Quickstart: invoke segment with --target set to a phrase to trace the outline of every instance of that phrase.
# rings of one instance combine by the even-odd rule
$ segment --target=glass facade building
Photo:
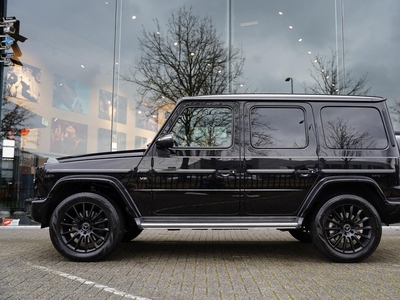
[[[171,68],[190,62],[197,64],[199,74],[212,65],[215,58],[202,56],[202,43],[189,43],[199,35],[184,35],[171,29],[171,22],[181,22],[179,11],[190,12],[191,16],[209,22],[212,26],[216,44],[226,49],[224,67],[211,70],[215,76],[223,72],[227,74],[222,93],[315,93],[376,95],[388,98],[394,125],[398,127],[400,62],[398,56],[400,47],[399,18],[400,2],[396,0],[379,1],[367,0],[331,0],[327,1],[313,0],[294,1],[288,0],[173,0],[169,1],[109,0],[64,1],[60,0],[4,0],[0,11],[3,18],[14,16],[20,21],[19,34],[27,38],[24,42],[17,42],[22,54],[18,58],[22,65],[1,63],[1,156],[0,219],[5,220],[17,219],[19,225],[32,224],[23,213],[23,200],[33,196],[33,180],[35,168],[50,157],[145,148],[164,121],[176,99],[170,99],[169,105],[158,105],[168,93],[169,86],[181,85],[178,78],[169,77],[170,83],[159,86],[157,91],[144,87],[148,73],[139,68],[149,51],[146,36],[159,37],[159,41],[165,42],[163,55],[178,54],[172,62]],[[232,81],[230,77],[240,57],[240,71]],[[145,70],[157,74],[161,64],[154,64]],[[197,94],[207,94],[207,89],[200,89]],[[3,54],[12,51],[3,48]]]

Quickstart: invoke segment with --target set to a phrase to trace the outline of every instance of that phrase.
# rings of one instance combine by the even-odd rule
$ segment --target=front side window
[[[362,107],[326,107],[321,110],[321,115],[325,142],[328,148],[335,149],[383,149],[387,147],[388,143],[382,119],[378,110],[374,108]]]
[[[251,143],[254,148],[269,148],[273,149],[282,148],[302,148],[306,147],[307,143],[305,125],[305,118],[304,111],[300,108],[288,108],[266,107],[258,107],[252,109],[250,114],[251,134]]]
[[[232,134],[233,120],[231,108],[221,107],[187,107],[182,113],[178,119],[172,130],[175,137],[175,146],[180,147],[229,147],[232,143]]]

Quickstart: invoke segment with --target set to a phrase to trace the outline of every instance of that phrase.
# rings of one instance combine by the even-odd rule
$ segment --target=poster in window
[[[112,93],[100,89],[99,100],[99,118],[102,119],[112,121],[117,123],[126,124],[127,120],[127,98],[117,95],[112,96]]]
[[[41,69],[30,65],[24,64],[24,66],[16,66],[7,68],[7,72],[5,76],[5,96],[8,96],[33,102],[38,103],[40,98],[41,78]]]
[[[53,117],[51,125],[51,143],[50,150],[51,152],[62,153],[67,155],[76,154],[85,154],[87,151],[87,143],[88,125],[56,118]]]
[[[84,83],[55,74],[54,76],[53,93],[53,107],[66,110],[77,113],[87,115],[89,108],[90,91],[89,86]]]
[[[98,152],[107,152],[112,151],[125,150],[126,148],[126,134],[121,132],[117,132],[115,131],[111,134],[111,130],[100,128],[98,130]]]
[[[135,136],[135,149],[146,149],[148,144],[148,138],[139,136]]]

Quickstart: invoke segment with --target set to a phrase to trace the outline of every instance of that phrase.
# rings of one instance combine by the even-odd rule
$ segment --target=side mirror
[[[171,133],[167,134],[166,134],[160,137],[156,140],[156,145],[158,149],[168,149],[173,147],[174,141],[174,135]]]

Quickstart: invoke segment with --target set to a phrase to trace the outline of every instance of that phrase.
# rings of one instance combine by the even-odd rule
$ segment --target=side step
[[[245,229],[256,228],[260,229],[265,228],[290,229],[295,229],[299,227],[298,217],[221,217],[181,217],[183,218],[175,217],[143,217],[135,219],[139,228],[144,229]]]

